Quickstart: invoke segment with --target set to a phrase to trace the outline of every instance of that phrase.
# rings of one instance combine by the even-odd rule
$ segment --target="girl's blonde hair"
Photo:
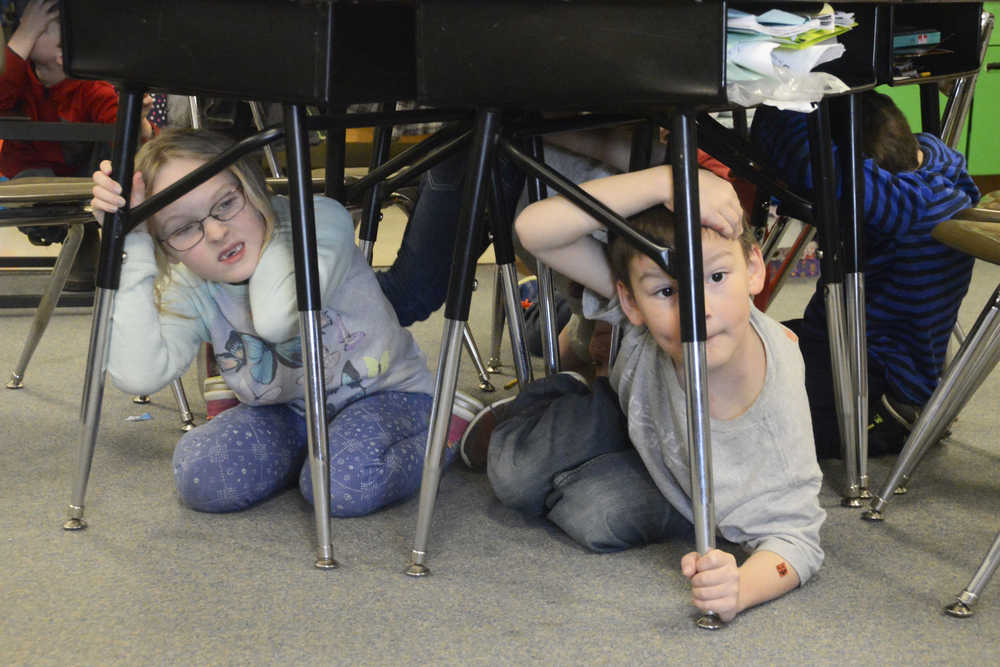
[[[234,141],[224,135],[207,130],[174,128],[165,130],[142,146],[136,157],[135,170],[141,172],[148,189],[154,183],[159,172],[168,162],[178,159],[188,159],[206,162],[214,158],[234,145]],[[252,157],[244,156],[225,169],[238,180],[248,201],[261,215],[265,222],[264,248],[271,238],[275,225],[276,215],[270,203],[270,196],[262,169]],[[159,271],[159,278],[156,284],[156,304],[162,311],[161,294],[169,282],[172,265],[161,242],[157,240],[154,244],[156,261]],[[156,215],[146,221],[151,234],[158,239]]]

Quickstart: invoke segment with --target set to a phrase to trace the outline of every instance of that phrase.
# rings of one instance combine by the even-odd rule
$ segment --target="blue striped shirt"
[[[967,172],[965,158],[931,134],[917,134],[923,157],[922,165],[914,171],[891,173],[881,168],[871,159],[864,160],[864,199],[862,247],[868,353],[871,373],[881,373],[900,399],[923,405],[937,386],[943,367],[948,339],[957,317],[958,309],[970,283],[974,258],[935,241],[929,234],[936,225],[977,202],[981,194]],[[812,190],[806,114],[760,107],[755,115],[752,130],[753,142],[768,155],[780,174],[793,188]],[[819,283],[804,313],[804,331],[826,338],[826,316],[822,287]]]

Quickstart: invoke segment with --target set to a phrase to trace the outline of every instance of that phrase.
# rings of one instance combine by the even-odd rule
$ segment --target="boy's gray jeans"
[[[544,516],[585,548],[598,552],[616,551],[677,536],[686,536],[692,531],[691,524],[673,508],[658,490],[628,438],[625,418],[606,379],[598,379],[591,389],[568,374],[558,374],[527,385],[507,409],[505,419],[498,424],[490,440],[487,473],[496,497],[505,505],[533,516]]]

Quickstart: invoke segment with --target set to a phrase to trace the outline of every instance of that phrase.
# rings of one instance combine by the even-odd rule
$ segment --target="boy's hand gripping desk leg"
[[[672,123],[671,158],[673,166],[677,253],[681,263],[681,270],[676,272],[679,292],[681,335],[684,357],[687,406],[687,431],[691,476],[691,499],[697,552],[702,555],[714,548],[715,530],[707,391],[707,366],[705,350],[706,332],[697,173],[695,126],[691,112],[681,110],[675,113]],[[710,610],[696,621],[699,628],[713,630],[720,629],[723,625],[719,616]]]

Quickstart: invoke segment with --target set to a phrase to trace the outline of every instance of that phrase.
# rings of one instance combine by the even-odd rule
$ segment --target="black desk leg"
[[[65,530],[81,530],[87,525],[83,518],[85,497],[95,448],[106,377],[105,371],[110,340],[112,311],[120,278],[125,231],[128,227],[129,211],[127,207],[113,215],[105,217],[90,340],[81,405],[81,426],[79,446],[68,519],[63,526]],[[140,131],[143,89],[123,88],[119,98],[119,109],[112,150],[113,178],[121,184],[123,196],[127,203],[130,199],[135,153]]]
[[[375,182],[365,193],[359,232],[360,247],[369,265],[373,262],[373,248],[377,235],[378,224],[381,220],[382,188],[381,182]],[[369,172],[374,171],[388,160],[391,146],[392,126],[380,125],[373,130],[372,152],[370,157]],[[379,104],[379,111],[394,110],[395,102]]]
[[[921,113],[921,121],[922,131],[932,134],[940,137],[941,129],[940,100],[938,86],[936,82],[930,82],[919,84]]]
[[[853,402],[851,414],[852,448],[857,457],[860,498],[870,498],[868,472],[868,440],[867,421],[869,398],[865,306],[865,286],[864,282],[861,233],[865,194],[862,147],[862,105],[860,95],[852,94],[837,100],[842,106],[837,116],[841,121],[836,129],[843,189],[840,201],[845,267],[846,345],[853,390],[850,395]]]
[[[542,340],[546,367],[546,376],[552,375],[559,372],[561,365],[561,361],[559,356],[556,312],[551,269],[542,262],[536,259],[536,274],[538,282],[539,301],[537,306],[540,308]],[[528,195],[529,203],[537,202],[543,198],[543,185],[541,179],[535,175],[527,179]],[[532,158],[538,162],[544,163],[544,151],[542,137],[536,136],[530,139],[529,151]]]
[[[305,122],[305,107],[295,104],[284,104],[284,114],[289,190],[299,319],[306,387],[306,409],[309,461],[313,490],[314,515],[317,534],[317,558],[314,564],[319,569],[332,569],[338,565],[333,555],[330,520],[330,479],[325,398],[326,388],[322,358],[320,315],[322,309],[315,232],[308,135]]]
[[[502,294],[504,301],[515,374],[521,387],[533,381],[533,372],[524,334],[525,330],[524,314],[518,294],[518,283],[512,234],[512,224],[513,212],[504,200],[499,168],[496,162],[491,161],[492,167],[488,173],[491,185],[490,190],[489,206],[497,271],[501,281]],[[553,328],[554,326],[554,305],[549,304],[553,309]],[[551,337],[548,344],[553,344]]]
[[[344,179],[346,156],[346,129],[342,126],[331,127],[326,130],[325,181],[324,193],[328,197],[344,203],[345,192]],[[335,109],[326,109],[323,113],[345,113],[345,108],[339,107]]]
[[[441,473],[441,460],[447,437],[458,374],[463,330],[468,318],[479,241],[482,237],[483,223],[479,214],[483,207],[483,196],[492,159],[499,120],[496,110],[479,110],[476,115],[476,122],[469,155],[460,208],[449,287],[445,310],[445,318],[421,485],[416,532],[407,575],[418,577],[430,574],[430,570],[424,565],[432,515]]]
[[[860,501],[860,489],[857,464],[857,446],[853,438],[851,393],[853,389],[850,364],[846,350],[846,341],[843,284],[843,262],[837,211],[836,188],[829,101],[823,100],[808,118],[809,139],[815,199],[815,221],[822,251],[821,266],[821,278],[823,282],[835,399],[845,472],[844,490],[842,504],[855,507]]]
[[[698,194],[696,125],[691,110],[677,110],[672,121],[671,150],[674,184],[674,211],[677,222],[675,235],[681,270],[676,278],[679,286],[680,317],[687,405],[687,437],[690,457],[692,510],[697,551],[702,555],[715,547],[715,523],[711,465],[711,447],[707,385],[706,335],[700,213]],[[722,624],[717,614],[709,612],[698,620],[698,626],[705,629],[719,629]]]

